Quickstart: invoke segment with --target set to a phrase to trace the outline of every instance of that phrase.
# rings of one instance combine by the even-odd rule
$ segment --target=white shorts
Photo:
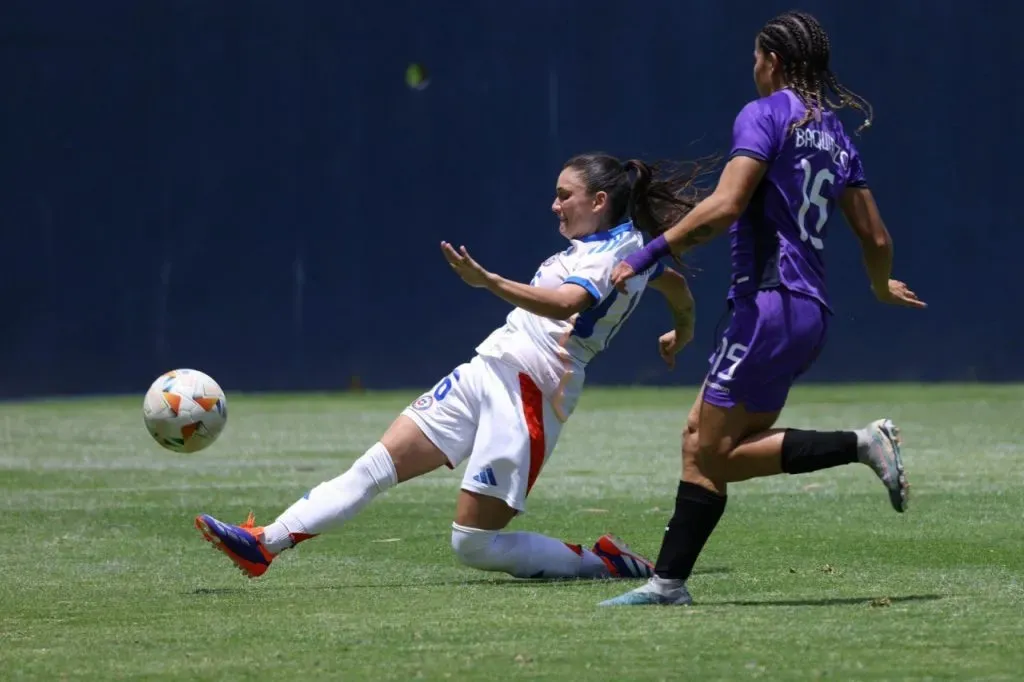
[[[464,490],[501,499],[511,508],[524,513],[526,498],[554,447],[562,426],[549,402],[528,375],[497,359],[478,356],[461,365],[401,413],[416,422],[423,433],[446,455],[453,470],[468,458],[469,463],[461,485]]]

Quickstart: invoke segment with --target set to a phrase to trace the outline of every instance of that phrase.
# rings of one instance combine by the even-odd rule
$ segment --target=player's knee
[[[683,452],[684,460],[700,464],[709,463],[713,456],[719,452],[719,444],[717,440],[709,440],[704,432],[700,431],[695,423],[688,423],[683,435]]]
[[[696,422],[688,423],[683,432],[682,437],[682,445],[684,458],[695,458],[699,450],[700,442]]]
[[[683,431],[684,440],[688,436],[698,433],[700,422],[700,408],[702,404],[702,400],[698,399],[688,412],[686,422]]]
[[[697,434],[699,427],[698,413],[691,411],[687,418],[686,424],[683,431],[683,437],[685,438]]]
[[[504,570],[499,564],[496,548],[498,531],[485,530],[468,527],[453,523],[451,541],[452,548],[459,561],[468,566],[482,570]]]
[[[724,439],[705,439],[698,430],[684,437],[683,457],[684,463],[684,469],[689,469],[697,471],[710,478],[717,478],[721,468],[725,465],[729,450],[728,442]]]

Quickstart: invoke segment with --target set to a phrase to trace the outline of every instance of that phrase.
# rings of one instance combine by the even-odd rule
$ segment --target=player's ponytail
[[[637,159],[630,159],[624,165],[624,172],[635,174],[630,183],[629,205],[628,213],[635,227],[651,238],[656,238],[685,217],[694,206],[710,193],[710,188],[700,187],[696,184],[699,179],[716,171],[720,160],[719,156],[709,156],[697,160],[674,163],[649,164]]]
[[[659,236],[685,216],[711,190],[696,185],[699,179],[716,171],[720,157],[714,156],[686,162],[650,164],[638,159],[631,159],[623,163],[617,158],[606,153],[594,152],[571,157],[562,167],[577,170],[589,193],[606,192],[609,200],[608,227],[612,227],[627,219],[632,221],[634,226],[650,238]]]
[[[622,166],[628,178],[631,171],[636,175],[631,178],[627,213],[636,228],[649,235],[656,236],[658,227],[652,213],[648,193],[653,174],[649,166],[643,161],[636,159],[630,159]]]

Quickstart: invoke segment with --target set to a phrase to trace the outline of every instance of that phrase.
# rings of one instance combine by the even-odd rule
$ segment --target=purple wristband
[[[645,271],[656,263],[663,257],[670,254],[671,250],[664,235],[660,235],[649,243],[642,249],[627,256],[623,261],[632,268],[635,273],[639,274]]]

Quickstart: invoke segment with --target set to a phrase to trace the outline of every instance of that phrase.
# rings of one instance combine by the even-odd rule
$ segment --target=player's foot
[[[251,578],[259,577],[266,571],[275,556],[265,548],[261,539],[263,528],[254,526],[254,515],[250,513],[245,523],[238,525],[225,524],[207,514],[202,514],[196,517],[195,526],[202,534],[205,539],[230,558],[242,572]]]
[[[677,605],[684,606],[692,604],[692,598],[688,591],[685,581],[659,578],[653,575],[648,582],[637,588],[614,598],[601,602],[599,606],[631,606],[654,605]]]
[[[634,552],[620,539],[610,534],[606,534],[597,540],[592,550],[594,554],[601,558],[609,569],[612,578],[648,578],[653,576],[653,567],[652,563],[640,555]]]
[[[887,488],[892,506],[899,513],[906,512],[909,501],[909,487],[901,458],[899,429],[888,419],[879,419],[865,427],[871,442],[860,460],[872,468]]]

